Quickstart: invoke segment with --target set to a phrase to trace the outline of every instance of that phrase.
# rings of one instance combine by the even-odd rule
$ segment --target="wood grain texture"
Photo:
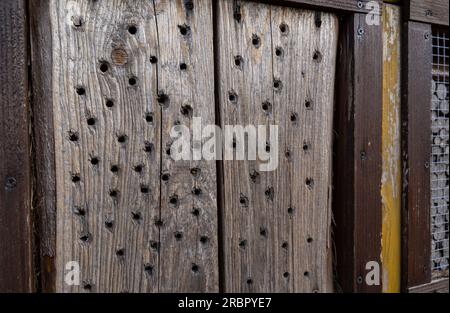
[[[45,292],[55,292],[55,278],[56,228],[56,188],[54,151],[55,153],[54,139],[52,89],[52,71],[48,70],[52,68],[52,39],[51,35],[52,31],[50,20],[49,0],[30,1],[30,37],[32,70],[31,74],[32,84],[32,109],[34,160],[34,184],[35,188],[33,206],[38,217],[37,230],[39,241],[40,275],[41,290]]]
[[[28,70],[26,1],[18,1],[9,0],[0,2],[0,19],[2,23],[0,31],[0,173],[0,292],[30,292],[34,290],[34,271],[32,263],[31,172],[29,129],[28,76]]]
[[[368,5],[369,0],[361,0],[363,1],[355,0],[253,0],[255,1],[269,4],[273,4],[283,6],[290,6],[305,7],[313,9],[322,10],[335,10],[349,12],[368,13],[372,13],[381,14],[381,7],[382,1],[375,0],[379,5],[374,11],[373,7]]]
[[[401,119],[400,115],[401,105],[401,83],[400,79],[401,69],[401,8],[395,5],[385,4],[383,12],[383,120],[382,124],[383,130],[382,138],[383,170],[381,193],[383,204],[382,252],[383,274],[383,292],[400,292],[401,284],[401,197],[402,193],[401,174]]]
[[[200,160],[182,160],[174,161],[167,151],[175,139],[169,136],[172,127],[187,127],[194,135],[194,120],[202,119],[200,127],[215,125],[214,86],[213,27],[212,12],[212,2],[208,0],[193,1],[193,8],[188,8],[184,5],[185,1],[157,0],[155,6],[157,20],[159,47],[158,93],[167,97],[162,106],[162,159],[161,163],[163,175],[170,175],[167,181],[163,181],[161,187],[161,220],[163,224],[160,234],[161,242],[160,261],[160,291],[165,292],[181,291],[188,292],[218,292],[217,196],[216,165],[214,161]],[[197,151],[202,144],[202,138],[191,138],[190,146]]]
[[[449,1],[445,0],[411,0],[406,2],[407,8],[410,20],[428,23],[443,25],[449,26]]]
[[[217,7],[218,29],[218,43],[219,103],[222,125],[279,125],[279,146],[269,149],[278,149],[279,165],[275,171],[269,172],[260,171],[261,161],[224,161],[223,167],[224,191],[223,224],[224,292],[324,292],[332,290],[329,231],[331,222],[329,188],[331,181],[331,138],[335,57],[337,42],[337,18],[329,14],[322,14],[320,27],[317,26],[317,15],[313,12],[241,1],[221,1]],[[320,52],[320,62],[312,59],[316,52]],[[306,180],[314,181],[313,186],[306,186]],[[229,94],[236,95],[233,102]]]
[[[337,276],[338,287],[348,292],[381,292],[381,285],[368,286],[365,282],[367,262],[374,261],[380,264],[381,246],[381,194],[382,162],[381,149],[382,127],[382,82],[379,78],[382,74],[382,26],[368,26],[365,22],[365,15],[356,14],[345,20],[341,34],[338,66],[337,91],[336,89],[337,105],[335,151],[334,193],[335,198],[333,211],[336,223],[335,232]]]
[[[431,40],[431,26],[423,23],[407,22],[405,26],[403,40],[403,52],[404,60],[402,85],[404,89],[402,111],[402,137],[403,181],[402,226],[403,235],[402,266],[402,287],[406,290],[412,287],[429,283],[431,279],[431,264],[430,200],[430,182],[431,128],[430,108],[431,98],[432,45]]]

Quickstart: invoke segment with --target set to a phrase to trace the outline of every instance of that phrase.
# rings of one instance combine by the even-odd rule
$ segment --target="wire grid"
[[[449,94],[448,90],[449,86],[449,38],[447,32],[436,30],[432,36],[432,57],[433,57],[431,116],[432,114],[432,145],[431,168],[431,217],[432,245],[431,265],[434,277],[448,276],[449,262],[449,151]]]

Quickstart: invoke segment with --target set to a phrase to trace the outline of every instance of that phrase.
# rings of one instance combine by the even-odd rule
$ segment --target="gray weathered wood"
[[[241,1],[221,1],[218,6],[219,101],[222,126],[229,125],[279,125],[279,167],[273,172],[259,172],[260,161],[224,161],[224,206],[222,211],[225,291],[230,292],[248,291],[253,292],[323,292],[332,290],[330,228],[331,140],[335,59],[337,46],[337,18],[332,15]],[[263,102],[270,102],[270,110],[262,110]],[[230,92],[237,95],[237,101],[229,101]],[[255,46],[252,39],[255,35],[259,37],[259,43]],[[239,67],[235,63],[235,57],[243,58]],[[282,87],[275,88],[274,81],[280,81]],[[251,177],[256,170],[259,175],[258,179]],[[305,184],[308,179],[313,181],[312,187]]]

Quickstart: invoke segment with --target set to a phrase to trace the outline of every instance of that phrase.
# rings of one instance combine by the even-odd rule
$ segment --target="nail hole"
[[[73,183],[77,183],[80,182],[81,179],[80,178],[79,174],[72,174],[72,177],[71,178]]]
[[[304,274],[305,277],[309,277],[310,273],[307,271],[305,271]]]
[[[267,229],[265,228],[260,228],[260,235],[264,237],[267,237]]]
[[[200,237],[200,241],[203,245],[204,244],[208,243],[209,239],[207,236],[202,236]]]
[[[322,55],[319,51],[315,51],[313,55],[313,59],[316,63],[320,63],[322,59]]]
[[[92,117],[91,117],[87,119],[87,124],[90,126],[94,126],[96,123],[96,119]]]
[[[134,167],[134,171],[137,173],[141,173],[143,169],[143,165],[139,164]]]
[[[251,279],[247,279],[246,282],[248,285],[252,285],[253,284],[253,280]]]
[[[279,57],[283,56],[284,55],[284,51],[281,47],[277,47],[275,50],[275,55]]]
[[[192,176],[196,177],[199,176],[199,175],[201,171],[201,169],[196,167],[195,168],[191,168],[190,172]]]
[[[112,108],[114,105],[114,101],[109,99],[107,100],[106,101],[106,105],[108,108]]]
[[[247,245],[247,240],[240,240],[239,245],[240,248],[244,249]]]
[[[86,91],[84,87],[77,87],[76,89],[76,93],[79,95],[85,95]]]
[[[311,108],[312,110],[312,101],[310,100],[305,100],[305,108],[310,110]]]
[[[197,217],[200,215],[200,210],[196,208],[195,208],[191,211],[192,215],[193,215]]]
[[[266,101],[267,102],[263,102],[262,105],[262,110],[265,111],[266,114],[269,114],[272,109],[272,104],[270,102]]]
[[[288,247],[288,243],[287,242],[283,242],[281,246],[283,249],[287,249]]]
[[[139,221],[141,218],[141,213],[137,212],[133,212],[131,213],[132,215],[132,219],[136,221]]]
[[[105,227],[109,229],[112,229],[113,227],[113,223],[114,225],[113,221],[108,220],[106,221],[105,222]]]
[[[291,157],[291,152],[288,148],[285,152],[285,157],[288,159],[292,158]]]
[[[86,211],[82,208],[77,206],[73,208],[73,213],[76,215],[80,216],[84,216],[86,215]]]
[[[115,198],[118,196],[118,191],[114,189],[110,190],[109,193],[110,197]]]
[[[128,83],[129,81],[129,85],[132,86],[136,85],[137,81],[137,78],[135,77],[130,77]]]
[[[116,173],[119,171],[119,167],[116,165],[111,165],[110,170],[111,172]]]
[[[79,239],[83,242],[90,242],[91,240],[91,234],[87,233],[81,236],[80,237]]]
[[[178,200],[178,195],[172,195],[169,199],[169,203],[174,206],[176,206],[178,204],[179,198]]]
[[[248,207],[249,202],[248,198],[244,195],[241,194],[240,197],[240,201],[239,199],[240,204],[244,207]]]
[[[314,182],[312,178],[307,178],[305,182],[307,187],[311,189],[314,185]]]
[[[241,68],[243,61],[243,60],[242,56],[238,55],[239,56],[235,56],[234,60],[235,66]]]
[[[305,152],[309,150],[310,149],[310,145],[308,143],[304,143],[303,145],[303,149]]]
[[[176,240],[179,241],[183,238],[183,234],[180,232],[175,232],[174,237],[175,235]]]
[[[284,23],[280,24],[279,28],[281,32],[281,33],[286,34],[288,33],[289,29],[288,25]]]
[[[119,143],[125,143],[127,139],[127,136],[125,135],[118,135],[117,139]]]
[[[190,27],[185,24],[183,25],[179,25],[178,27],[181,35],[185,36],[189,35],[190,31]]]
[[[308,243],[312,243],[313,242],[313,238],[309,237],[308,236],[307,241]]]
[[[78,133],[73,131],[69,131],[69,140],[73,142],[77,142],[79,138],[78,135]]]
[[[119,256],[119,257],[124,256],[124,249],[117,249],[116,251],[116,255]]]
[[[199,270],[199,266],[193,263],[191,268],[192,272],[197,273]]]
[[[146,113],[145,118],[146,122],[151,123],[149,124],[153,123],[153,113]]]
[[[252,43],[255,48],[259,48],[261,43],[260,37],[258,35],[254,34],[252,36]]]
[[[150,63],[152,64],[156,64],[158,62],[158,58],[155,56],[151,56],[150,59]]]
[[[298,118],[298,114],[294,112],[293,114],[292,112],[290,118],[291,122],[296,122]]]
[[[163,104],[164,104],[168,101],[169,97],[165,94],[163,93],[159,93],[157,97],[157,99],[158,103],[162,105]]]
[[[128,32],[133,35],[135,35],[137,32],[137,27],[134,25],[130,25],[128,28]]]
[[[147,274],[147,275],[151,276],[153,273],[153,266],[149,265],[150,264],[145,264],[144,266],[144,270]]]
[[[159,250],[159,243],[155,241],[150,241],[150,248],[153,250],[157,250],[155,251]]]
[[[283,275],[284,278],[288,278],[290,276],[289,272],[284,272]]]
[[[179,67],[180,67],[180,71],[181,69],[182,71],[187,70],[187,64],[185,63],[181,63]]]
[[[280,80],[276,79],[275,78],[273,85],[274,89],[278,90],[278,91],[282,89],[282,82]]]
[[[101,62],[100,65],[99,70],[100,68],[100,71],[104,73],[108,71],[109,67],[109,64],[106,62]]]
[[[97,157],[93,157],[90,159],[90,163],[95,166],[99,164],[99,158]]]
[[[87,291],[93,290],[92,289],[92,285],[88,283],[84,283],[83,285],[83,289]]]
[[[148,192],[150,191],[148,186],[146,185],[141,185],[140,188],[141,193],[146,194],[150,193]]]
[[[144,141],[144,146],[143,150],[148,153],[151,153],[152,152],[154,147],[152,143],[146,141],[145,143]]]
[[[291,215],[293,214],[294,210],[292,207],[289,207],[287,210],[288,214]]]
[[[236,104],[238,99],[238,98],[237,94],[233,91],[229,91],[228,96],[229,101],[234,104]]]
[[[168,182],[167,181],[169,180],[170,176],[171,175],[167,173],[163,173],[161,177],[162,181]]]

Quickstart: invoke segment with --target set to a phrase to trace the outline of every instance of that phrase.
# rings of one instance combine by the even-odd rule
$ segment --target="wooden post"
[[[2,23],[0,30],[0,158],[0,283],[0,292],[31,292],[34,288],[34,273],[32,263],[32,228],[31,191],[30,136],[28,90],[28,69],[26,0],[6,0],[0,2],[0,19]]]

